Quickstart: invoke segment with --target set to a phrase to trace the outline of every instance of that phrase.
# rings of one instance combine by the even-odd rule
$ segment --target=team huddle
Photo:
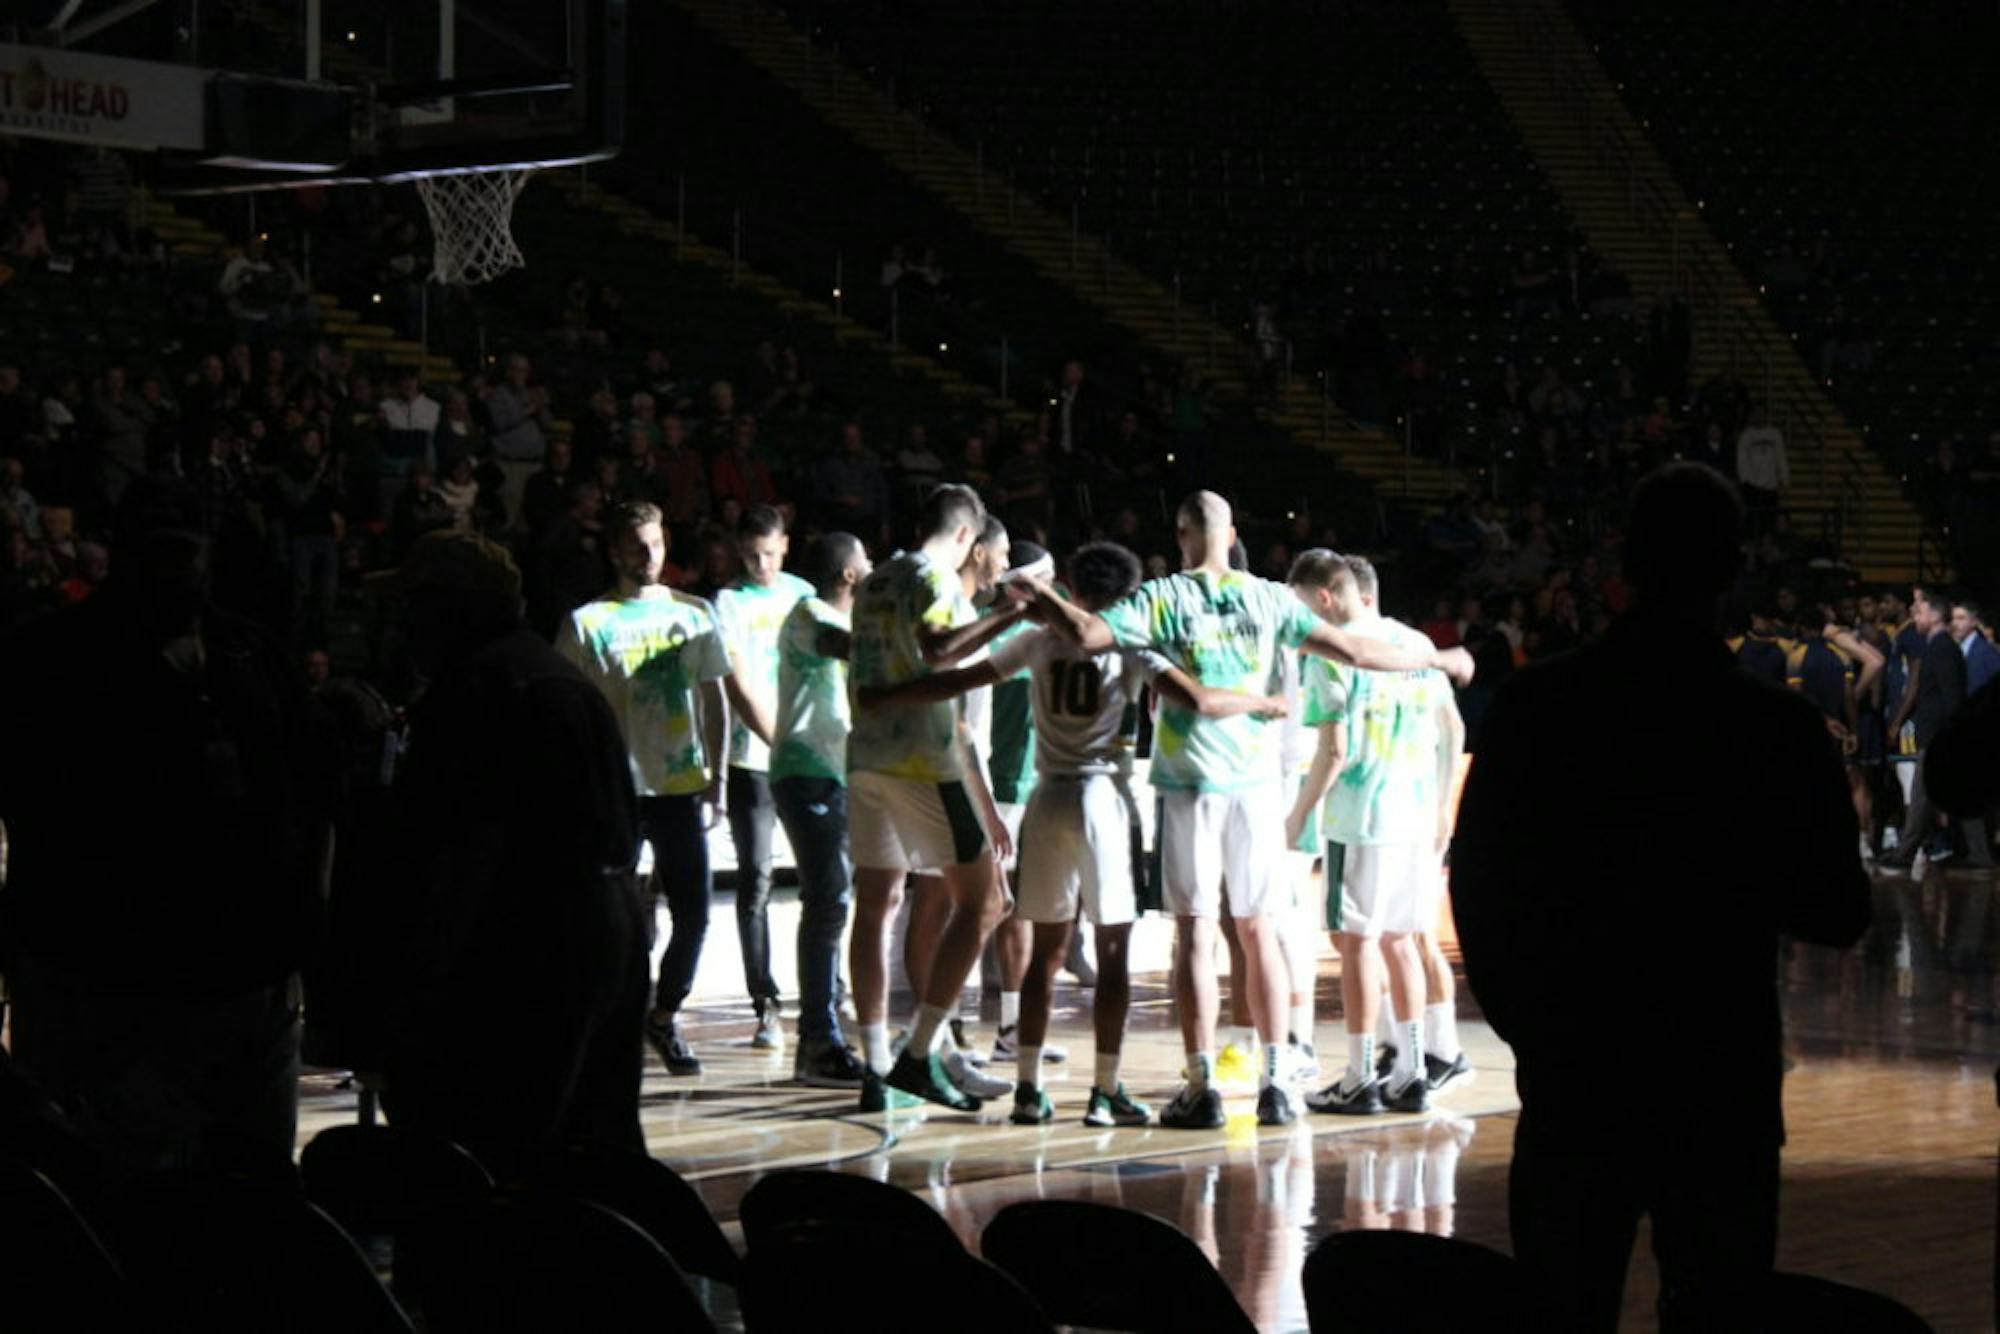
[[[968,487],[941,486],[924,501],[915,546],[874,567],[858,539],[836,532],[816,541],[799,578],[782,571],[789,543],[776,511],[751,509],[739,532],[745,574],[710,605],[659,583],[666,549],[660,512],[646,503],[622,507],[609,528],[618,587],[571,614],[557,646],[603,689],[623,727],[658,891],[672,919],[645,1035],[672,1074],[702,1068],[679,1023],[706,933],[710,882],[705,831],[725,808],[738,858],[737,919],[761,1049],[783,1046],[766,920],[773,820],[782,822],[800,877],[798,1081],[858,1091],[863,1112],[926,1101],[965,1111],[1012,1092],[1012,1121],[1036,1125],[1056,1115],[1042,1069],[1065,1055],[1047,1040],[1055,981],[1087,920],[1098,965],[1093,995],[1094,1071],[1084,1122],[1219,1128],[1217,941],[1228,938],[1239,1027],[1223,1064],[1255,1059],[1260,1123],[1291,1123],[1300,1104],[1343,1115],[1424,1110],[1430,1093],[1471,1074],[1455,1030],[1450,970],[1428,933],[1442,896],[1453,781],[1463,735],[1449,682],[1470,678],[1470,659],[1378,614],[1373,568],[1320,549],[1300,555],[1285,586],[1231,567],[1235,535],[1226,501],[1202,491],[1176,515],[1182,571],[1143,583],[1138,557],[1111,542],[1081,546],[1061,570],[1039,545],[1014,542]],[[1173,998],[1186,1054],[1183,1085],[1156,1117],[1120,1080],[1133,922],[1150,907],[1175,918]],[[1340,947],[1348,1065],[1321,1089],[1312,1023],[1319,928]],[[964,1045],[956,1006],[991,937],[1001,976],[1001,1027],[990,1061]],[[888,1016],[893,935],[908,898],[903,961],[917,1004],[896,1043]],[[1139,736],[1149,723],[1156,851],[1148,862],[1134,777]],[[838,998],[843,933],[859,1049],[842,1032]],[[1315,859],[1325,860],[1324,905],[1310,893]],[[1011,1056],[1014,1080],[992,1073]]]

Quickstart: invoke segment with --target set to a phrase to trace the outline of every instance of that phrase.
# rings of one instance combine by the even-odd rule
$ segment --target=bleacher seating
[[[1955,25],[1861,7],[1782,3],[1752,7],[1639,0],[1618,6],[1572,4],[1571,13],[1661,151],[1703,211],[1869,441],[1904,475],[1935,521],[1990,530],[1995,504],[1976,495],[1995,488],[1976,476],[2000,411],[2000,340],[1994,333],[1995,272],[1988,235],[2000,192],[1989,166],[2000,146],[2000,118],[1980,95],[1986,48]],[[1939,445],[1950,442],[1956,476],[1937,477]],[[1896,41],[1880,41],[1883,22],[1896,22]],[[1981,566],[1961,553],[1961,571]]]
[[[1022,184],[1158,276],[1254,333],[1255,306],[1271,304],[1295,370],[1333,369],[1339,405],[1354,417],[1412,431],[1418,449],[1469,466],[1482,489],[1520,490],[1513,466],[1529,442],[1494,412],[1498,384],[1511,361],[1531,385],[1545,362],[1557,365],[1571,386],[1595,397],[1614,394],[1620,364],[1647,372],[1645,323],[1616,275],[1600,272],[1438,3],[1386,8],[1334,0],[1245,11],[1223,4],[1065,6],[1048,1],[935,8],[913,3],[791,5],[796,20]],[[1526,266],[1553,275],[1571,250],[1581,266],[1576,298],[1553,300],[1554,286],[1522,297],[1514,278]],[[1121,58],[1131,32],[1144,28],[1150,48],[1144,63]]]

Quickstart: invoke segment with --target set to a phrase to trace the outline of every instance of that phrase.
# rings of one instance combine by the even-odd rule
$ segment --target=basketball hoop
[[[525,260],[511,233],[512,211],[534,168],[508,168],[421,176],[415,182],[429,217],[435,242],[433,276],[440,282],[472,285],[487,282],[512,269],[525,267]]]

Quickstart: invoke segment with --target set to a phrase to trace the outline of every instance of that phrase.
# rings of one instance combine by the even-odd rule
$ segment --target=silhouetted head
[[[1637,604],[1650,610],[1710,614],[1742,570],[1741,550],[1744,510],[1735,486],[1709,466],[1692,463],[1670,463],[1642,479],[1633,496],[1626,534],[1624,572]]]
[[[402,563],[397,580],[402,596],[404,626],[413,666],[428,676],[482,645],[517,628],[522,615],[522,577],[508,549],[474,533],[432,532],[416,540]]]
[[[191,484],[171,476],[147,474],[133,480],[121,498],[114,519],[114,544],[118,558],[112,580],[144,631],[164,639],[187,633],[199,619],[210,588],[210,543],[200,496]]]

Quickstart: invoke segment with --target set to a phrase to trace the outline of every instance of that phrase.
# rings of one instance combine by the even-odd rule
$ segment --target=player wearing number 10
[[[1090,654],[1048,629],[1035,629],[998,644],[987,661],[862,697],[908,704],[947,698],[1031,671],[1038,781],[1024,815],[1018,916],[1033,925],[1033,946],[1022,995],[1013,1122],[1030,1125],[1052,1120],[1054,1108],[1040,1082],[1055,976],[1063,962],[1079,910],[1091,921],[1098,953],[1098,980],[1094,995],[1095,1077],[1083,1121],[1095,1126],[1146,1125],[1151,1110],[1127,1095],[1118,1077],[1129,996],[1128,943],[1138,908],[1138,810],[1130,788],[1133,724],[1141,687],[1147,683],[1174,705],[1204,717],[1279,711],[1283,702],[1259,694],[1209,689],[1152,653],[1114,650]],[[1134,554],[1116,544],[1098,543],[1080,548],[1071,559],[1068,580],[1080,605],[1095,612],[1128,596],[1139,584],[1140,566]]]

